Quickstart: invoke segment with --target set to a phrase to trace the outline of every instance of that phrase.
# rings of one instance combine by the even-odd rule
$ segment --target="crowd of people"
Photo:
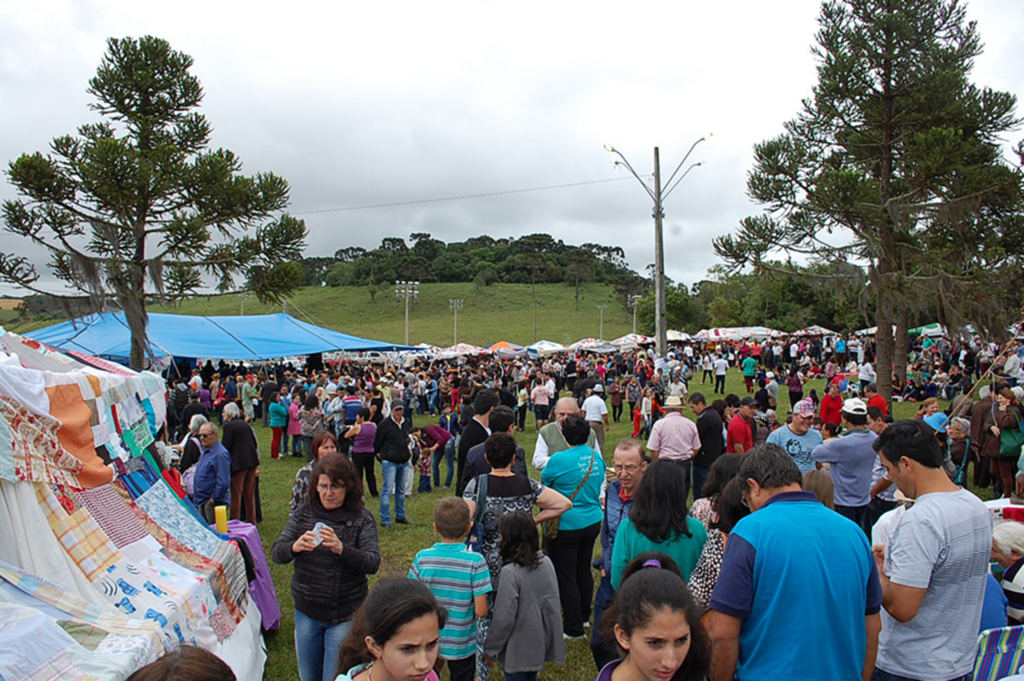
[[[293,563],[296,650],[301,679],[428,679],[443,659],[452,679],[486,679],[496,663],[510,680],[531,679],[548,663],[565,664],[565,642],[589,637],[597,678],[751,679],[790,678],[961,679],[971,671],[977,631],[1019,620],[1024,610],[1024,527],[992,530],[989,511],[964,486],[972,461],[974,483],[1007,497],[1024,483],[1016,468],[1024,433],[1018,375],[1021,351],[1000,354],[996,381],[972,392],[979,370],[997,363],[992,347],[934,342],[914,349],[903,396],[920,404],[915,419],[894,422],[877,390],[871,343],[815,340],[707,347],[683,345],[657,361],[648,351],[542,359],[431,361],[297,370],[293,367],[198,367],[184,387],[172,382],[168,410],[174,457],[185,488],[201,510],[228,504],[232,517],[260,520],[255,421],[273,430],[270,457],[306,457],[293,485],[289,521],[270,552],[275,563]],[[451,487],[454,494],[435,504],[432,522],[438,542],[418,552],[405,579],[387,578],[369,591],[369,579],[381,566],[380,532],[419,521],[406,515],[406,496]],[[606,442],[611,425],[633,416],[632,437]],[[746,395],[725,394],[724,378],[732,370],[743,376]],[[526,453],[514,435],[532,427],[538,432],[533,453]],[[1006,568],[1002,585],[991,586],[989,558]],[[825,378],[824,395],[803,389],[810,378]],[[983,616],[983,606],[1001,599],[1002,617]],[[779,404],[780,385],[787,386],[789,410]],[[953,400],[944,412],[936,396]]]

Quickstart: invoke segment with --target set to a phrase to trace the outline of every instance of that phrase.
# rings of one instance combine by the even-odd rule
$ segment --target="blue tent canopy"
[[[149,317],[148,334],[149,346],[153,356],[262,360],[340,350],[351,352],[408,350],[407,346],[357,337],[305,323],[285,313],[245,316],[194,316],[152,313]],[[130,332],[124,313],[96,314],[37,330],[27,335],[38,342],[66,351],[76,350],[100,357],[126,358],[130,356]]]

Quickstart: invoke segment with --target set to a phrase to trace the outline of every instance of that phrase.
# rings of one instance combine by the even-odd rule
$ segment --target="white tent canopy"
[[[565,346],[548,340],[540,340],[526,347],[527,353],[532,357],[541,357],[566,352],[570,349]]]

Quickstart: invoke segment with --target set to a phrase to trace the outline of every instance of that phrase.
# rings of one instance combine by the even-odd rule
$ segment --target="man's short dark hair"
[[[515,415],[512,409],[505,405],[499,405],[493,409],[490,416],[489,423],[489,427],[492,433],[501,433],[506,432],[515,420]]]
[[[795,483],[802,486],[802,473],[790,454],[781,447],[774,444],[765,443],[753,447],[743,458],[738,473],[742,486],[746,487],[748,479],[753,479],[764,489],[776,489],[788,486]]]
[[[880,420],[884,420],[885,416],[880,408],[875,406],[869,406],[867,409],[867,414],[870,419],[876,421]]]
[[[903,456],[930,468],[941,468],[944,463],[943,452],[931,428],[923,422],[915,420],[902,420],[894,423],[886,428],[873,443],[873,448],[895,466]]]
[[[485,443],[485,457],[487,461],[493,469],[499,469],[507,467],[512,460],[516,452],[516,443],[512,435],[502,432],[497,432],[488,437]]]
[[[475,397],[473,403],[474,413],[478,416],[484,416],[493,408],[499,405],[500,401],[496,393],[489,389],[482,389]]]
[[[588,442],[591,431],[590,426],[581,414],[578,413],[567,416],[562,425],[561,430],[567,444],[571,446],[577,446]]]
[[[877,393],[878,391],[875,383],[869,383],[864,387],[865,392],[868,392]]]
[[[699,392],[695,392],[690,395],[688,401],[689,404],[699,404],[706,405],[706,399],[704,395]]]

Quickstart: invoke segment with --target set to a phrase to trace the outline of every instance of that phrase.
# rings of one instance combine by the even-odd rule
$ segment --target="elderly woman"
[[[601,456],[587,445],[591,429],[581,414],[573,414],[565,419],[562,426],[562,434],[570,448],[553,454],[542,472],[542,482],[570,500],[574,506],[561,516],[557,534],[554,538],[546,531],[546,550],[555,567],[563,613],[563,633],[571,638],[584,637],[584,623],[590,620],[593,591],[593,578],[590,566],[594,543],[599,533],[603,514],[599,499],[602,483],[605,479],[605,466]]]
[[[351,627],[351,618],[368,593],[367,575],[377,573],[381,559],[375,518],[364,507],[363,489],[352,462],[343,455],[334,453],[324,457],[314,464],[307,493],[307,502],[298,507],[272,548],[272,560],[280,564],[295,562],[291,587],[295,608],[295,637],[300,679],[304,681],[316,681],[335,678],[339,646]]]
[[[953,465],[952,476],[954,483],[961,485],[966,485],[966,471],[969,458],[967,454],[970,444],[969,438],[970,426],[970,421],[963,418],[957,417],[950,420],[947,427],[947,449],[948,461]]]
[[[1008,601],[1007,614],[1010,626],[1024,623],[1024,570],[1020,569],[1024,566],[1024,524],[1017,522],[1004,522],[994,528],[992,535],[992,551],[991,558],[1003,568],[1002,589]]]
[[[224,423],[222,443],[231,455],[231,498],[230,515],[231,519],[241,519],[241,513],[244,503],[245,521],[253,524],[257,523],[256,502],[256,487],[259,463],[258,445],[255,433],[251,425],[242,417],[242,413],[237,403],[232,402],[225,406],[223,412]]]
[[[189,433],[184,441],[180,446],[181,452],[179,463],[179,471],[183,474],[191,468],[200,458],[202,451],[202,447],[199,437],[199,431],[202,425],[208,422],[208,419],[200,414],[196,414],[191,419],[188,426]]]
[[[321,458],[339,451],[337,437],[329,431],[323,430],[314,437],[311,447],[313,454],[313,461],[308,463],[297,471],[294,482],[292,496],[290,503],[290,514],[294,514],[297,509],[307,500],[310,480],[314,466]]]

